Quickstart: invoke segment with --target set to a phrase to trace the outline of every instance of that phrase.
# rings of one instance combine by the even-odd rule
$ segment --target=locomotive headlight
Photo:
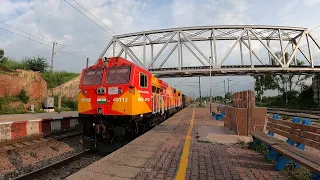
[[[102,114],[102,108],[98,108],[98,114]]]
[[[106,88],[104,87],[101,87],[97,88],[96,92],[98,93],[96,94],[106,94]]]
[[[87,91],[85,90],[83,90],[83,94],[86,95],[87,93]]]

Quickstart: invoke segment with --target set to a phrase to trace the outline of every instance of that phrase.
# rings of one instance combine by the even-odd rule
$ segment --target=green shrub
[[[8,71],[12,70],[21,69],[25,70],[29,70],[28,65],[23,61],[18,61],[9,59],[5,57],[1,60],[0,65],[0,69]]]
[[[47,83],[47,87],[50,88],[54,88],[74,78],[78,76],[78,74],[76,73],[61,71],[57,71],[59,72],[46,72],[42,74],[42,75],[44,79]]]
[[[28,112],[24,109],[23,104],[21,107],[21,105],[18,107],[14,107],[16,108],[9,107],[9,103],[12,102],[19,101],[19,98],[17,97],[0,97],[0,114],[19,114]]]
[[[23,62],[27,65],[28,69],[32,70],[33,71],[38,71],[42,72],[42,73],[46,71],[49,66],[45,58],[43,57],[39,57],[40,56],[36,57],[31,57],[33,58],[28,57],[23,60]]]
[[[269,151],[264,143],[260,142],[261,141],[256,141],[254,144],[253,142],[249,143],[249,146],[255,151],[260,153],[266,158],[269,152]]]
[[[21,101],[26,104],[27,104],[30,98],[27,94],[25,90],[23,88],[17,95],[17,96],[19,99]]]
[[[66,111],[77,111],[78,107],[78,104],[76,100],[72,100],[67,98],[66,96],[62,96],[61,103],[61,110]],[[54,96],[54,101],[55,109],[58,110],[58,101],[59,97],[58,96]]]

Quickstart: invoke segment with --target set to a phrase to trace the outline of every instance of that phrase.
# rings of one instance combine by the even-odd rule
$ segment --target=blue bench
[[[252,134],[254,140],[253,145],[259,142],[264,143],[269,151],[267,159],[276,161],[274,168],[279,171],[283,170],[289,163],[293,163],[296,168],[300,168],[302,165],[306,167],[312,171],[312,178],[315,180],[320,180],[320,158],[313,154],[304,151],[306,145],[316,149],[320,150],[320,126],[311,126],[311,121],[308,119],[303,119],[301,123],[300,118],[294,117],[292,120],[292,122],[278,119],[280,118],[276,113],[272,118],[268,118],[267,129],[269,131],[267,134],[260,132],[256,132]],[[274,137],[275,133],[276,134],[280,135],[286,138],[286,142]]]

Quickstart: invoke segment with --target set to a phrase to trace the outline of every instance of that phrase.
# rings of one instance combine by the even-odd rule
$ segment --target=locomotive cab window
[[[148,82],[147,78],[148,78],[145,74],[141,73],[140,74],[140,87],[146,87],[144,88],[148,87],[148,83],[147,80]]]
[[[116,66],[114,67],[108,68],[107,73],[106,83],[109,84],[125,84],[129,83],[130,79],[130,75],[131,67],[129,66]]]
[[[82,83],[83,86],[88,86],[97,85],[101,84],[103,73],[103,69],[87,69],[84,74],[83,80]]]

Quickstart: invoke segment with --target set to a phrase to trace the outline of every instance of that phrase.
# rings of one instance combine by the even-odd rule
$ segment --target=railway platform
[[[63,130],[73,129],[78,122],[78,111],[69,111],[67,112],[63,112],[59,113],[55,112],[45,113],[23,114],[16,114],[0,115],[0,143],[6,141],[10,141],[36,135],[46,135]]]
[[[182,110],[156,127],[137,138],[125,146],[114,152],[102,159],[67,177],[68,180],[91,179],[177,179],[287,179],[278,172],[274,170],[271,164],[266,163],[263,156],[256,152],[249,149],[240,142],[247,141],[246,137],[237,136],[224,129],[223,121],[216,121],[209,114],[209,108],[202,108],[190,107]]]
[[[76,111],[67,111],[65,112],[57,113],[59,112],[38,113],[22,114],[14,114],[0,115],[0,123],[13,122],[22,121],[26,121],[44,119],[51,119],[49,118],[57,119],[61,119],[65,117],[76,117],[78,116],[78,112]]]

